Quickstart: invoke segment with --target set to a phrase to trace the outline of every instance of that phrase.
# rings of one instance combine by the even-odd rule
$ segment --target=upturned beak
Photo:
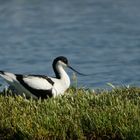
[[[87,75],[79,72],[70,66],[68,65],[67,64],[68,68],[69,68],[75,72],[80,75],[87,76]]]

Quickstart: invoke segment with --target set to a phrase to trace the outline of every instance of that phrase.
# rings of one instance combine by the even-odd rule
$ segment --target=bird
[[[24,95],[28,98],[33,97],[31,98],[40,99],[38,98],[44,99],[52,97],[56,97],[56,96],[64,94],[64,93],[70,86],[70,79],[68,75],[65,70],[65,67],[67,67],[74,71],[75,72],[81,75],[86,75],[84,74],[79,72],[69,65],[68,60],[66,57],[62,56],[57,56],[53,61],[52,65],[55,75],[55,77],[50,77],[46,75],[23,74],[16,74],[9,72],[4,71],[0,71],[0,75],[10,86],[14,88],[17,94],[22,96]]]

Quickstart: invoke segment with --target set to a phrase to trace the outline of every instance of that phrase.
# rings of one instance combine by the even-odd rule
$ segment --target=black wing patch
[[[39,98],[46,99],[44,98],[52,97],[53,96],[51,88],[50,90],[44,90],[40,89],[42,90],[36,89],[35,89],[31,87],[27,84],[25,83],[23,79],[25,77],[22,75],[16,75],[17,80],[19,81],[22,86],[24,86],[24,88],[25,88],[30,92]],[[37,75],[28,75],[31,76],[35,76],[43,78],[47,80],[47,81],[51,81],[50,82],[53,86],[54,83],[51,79],[45,76]]]

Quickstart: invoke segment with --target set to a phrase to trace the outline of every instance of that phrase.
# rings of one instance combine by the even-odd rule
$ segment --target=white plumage
[[[35,89],[47,90],[52,88],[52,87],[51,83],[47,82],[46,79],[38,77],[32,76],[25,76],[24,78],[23,76],[23,81],[31,87]]]

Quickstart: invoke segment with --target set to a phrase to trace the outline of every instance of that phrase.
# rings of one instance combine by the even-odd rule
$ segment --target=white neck
[[[69,77],[68,76],[62,65],[59,65],[59,63],[56,67],[58,72],[60,75],[60,79],[64,79],[65,77]]]
[[[58,64],[56,67],[57,70],[60,75],[60,80],[63,81],[68,87],[70,84],[70,79],[68,75],[64,69],[63,66]]]

